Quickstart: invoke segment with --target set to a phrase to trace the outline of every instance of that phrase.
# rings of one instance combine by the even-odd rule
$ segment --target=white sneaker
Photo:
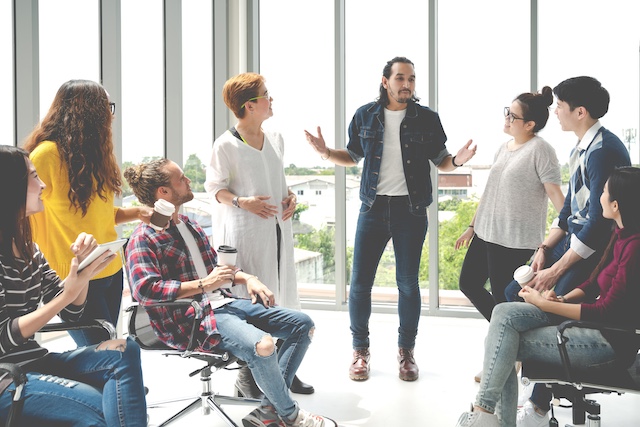
[[[285,419],[285,424],[289,427],[337,427],[337,423],[329,418],[317,415],[312,414],[309,412],[299,408],[297,418],[292,422],[287,422]]]
[[[547,427],[549,424],[549,417],[548,413],[541,415],[536,411],[533,403],[529,399],[524,404],[522,408],[518,409],[516,423],[516,427]]]
[[[526,385],[521,387],[518,397],[518,408],[522,408],[527,401],[528,401],[532,394],[535,383],[531,382],[530,382]]]
[[[464,412],[460,417],[455,427],[500,427],[499,421],[496,415],[483,412]]]

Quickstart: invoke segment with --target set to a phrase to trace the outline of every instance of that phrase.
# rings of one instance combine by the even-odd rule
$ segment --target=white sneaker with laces
[[[479,412],[466,412],[461,415],[455,427],[500,427],[499,421],[496,415],[477,411]]]
[[[317,415],[312,414],[309,412],[299,408],[297,418],[292,422],[284,422],[289,427],[337,427],[337,423],[329,418]]]
[[[529,399],[524,404],[522,408],[519,409],[517,413],[516,426],[519,427],[548,427],[549,423],[549,417],[548,413],[541,415],[536,411],[533,403]]]

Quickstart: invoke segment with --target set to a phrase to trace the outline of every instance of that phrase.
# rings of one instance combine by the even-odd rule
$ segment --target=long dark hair
[[[640,232],[640,197],[638,197],[638,188],[640,188],[640,169],[635,167],[621,167],[614,170],[608,179],[607,184],[609,195],[609,202],[617,201],[624,229],[630,234],[635,234]],[[603,254],[602,258],[589,278],[590,282],[596,281],[600,272],[611,262],[613,255],[613,248],[617,239],[617,233],[612,233],[609,243]],[[613,228],[615,229],[618,225],[614,222]]]
[[[67,168],[70,187],[68,196],[71,206],[85,215],[93,197],[97,194],[101,199],[106,200],[106,194],[110,192],[121,195],[122,181],[119,167],[114,154],[111,125],[112,121],[108,95],[102,85],[89,80],[70,80],[60,87],[47,114],[26,139],[24,147],[30,154],[42,141],[51,141],[57,144],[61,159]]]
[[[0,211],[0,252],[9,262],[13,262],[16,258],[13,251],[14,242],[20,258],[28,262],[34,255],[30,222],[26,215],[26,201],[29,172],[27,165],[28,153],[20,148],[0,144],[0,182],[4,183],[0,187],[0,199],[4,203]]]
[[[398,63],[405,63],[410,64],[415,67],[412,61],[405,57],[395,57],[386,63],[382,73],[385,78],[389,79],[391,75],[391,71],[393,64]],[[378,103],[384,106],[388,106],[390,102],[388,96],[387,90],[382,83],[380,83],[379,92],[379,96],[377,100]],[[417,102],[420,100],[413,93],[410,101]]]

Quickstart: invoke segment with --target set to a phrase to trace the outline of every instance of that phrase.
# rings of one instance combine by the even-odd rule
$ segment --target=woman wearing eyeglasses
[[[229,79],[223,87],[224,102],[238,120],[236,125],[219,136],[213,144],[211,159],[206,171],[205,189],[213,199],[213,222],[219,230],[214,235],[217,240],[214,245],[230,245],[238,249],[237,266],[259,276],[275,295],[276,303],[282,307],[300,309],[294,261],[294,245],[291,219],[296,209],[296,196],[287,186],[283,166],[284,142],[281,133],[264,131],[261,124],[273,115],[272,98],[269,94],[264,77],[255,73],[243,73]],[[236,384],[237,391],[246,397],[259,397],[260,393],[255,384],[248,369],[242,369]],[[298,393],[309,394],[314,392],[313,387],[303,383],[295,376],[290,390]]]
[[[114,206],[114,195],[121,195],[122,181],[120,170],[114,154],[111,127],[115,106],[102,86],[96,82],[85,80],[69,80],[60,87],[47,114],[26,139],[24,146],[46,187],[43,193],[44,211],[31,216],[33,226],[34,238],[47,258],[51,267],[63,277],[69,273],[69,266],[74,254],[69,251],[69,246],[80,232],[91,233],[100,244],[117,239],[116,225],[138,219],[149,222],[151,210],[145,207],[123,208]],[[92,278],[83,318],[98,318],[107,320],[115,326],[119,316],[123,287],[122,259],[118,255],[101,273]],[[103,331],[68,331],[79,347],[96,344],[105,339]]]
[[[546,85],[540,93],[522,93],[505,109],[504,132],[513,138],[501,145],[496,154],[485,189],[474,217],[469,226],[455,243],[456,250],[468,246],[459,281],[460,289],[486,319],[490,320],[494,305],[507,301],[503,292],[512,279],[514,270],[528,261],[545,235],[548,203],[548,198],[559,212],[565,200],[560,188],[561,178],[560,167],[554,148],[536,133],[546,125],[549,115],[549,107],[553,101],[552,89]],[[491,293],[483,287],[488,279],[490,283]]]

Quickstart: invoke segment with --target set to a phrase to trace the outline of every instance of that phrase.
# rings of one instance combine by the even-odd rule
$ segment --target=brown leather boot
[[[351,380],[358,381],[363,381],[369,378],[370,365],[369,367],[370,356],[369,349],[367,348],[353,350],[353,359],[349,369],[349,376]]]
[[[414,358],[414,350],[405,348],[399,348],[398,358],[399,366],[399,379],[406,381],[414,381],[418,379],[419,375],[419,370]]]

